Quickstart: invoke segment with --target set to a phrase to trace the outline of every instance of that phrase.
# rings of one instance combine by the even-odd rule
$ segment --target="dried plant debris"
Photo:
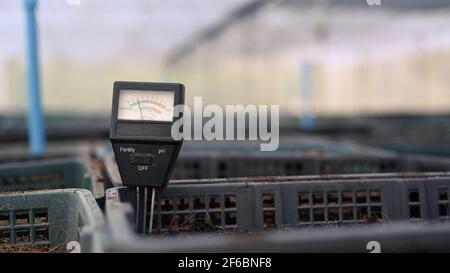
[[[264,232],[277,231],[301,231],[314,230],[320,227],[338,229],[354,225],[369,224],[381,223],[386,222],[375,216],[371,216],[363,222],[357,223],[347,223],[345,224],[337,222],[332,222],[320,224],[306,224],[302,225],[288,224],[265,224],[263,230],[249,230],[236,225],[223,227],[222,226],[213,224],[208,213],[194,213],[183,219],[176,215],[172,217],[169,225],[156,230],[157,231],[153,234],[170,236],[191,235],[199,233],[205,233],[217,236],[219,235],[254,236],[262,235]],[[180,224],[175,224],[177,222]]]
[[[165,228],[160,231],[160,235],[166,233],[170,235],[181,233],[185,233],[208,232],[219,232],[224,230],[222,228],[213,224],[208,214],[200,213],[195,213],[184,219],[182,219],[177,216],[172,217],[172,219],[168,228]],[[176,220],[182,223],[175,225]]]
[[[60,252],[60,246],[51,247],[43,246],[23,245],[6,245],[8,246],[0,247],[0,253],[55,253]]]
[[[0,253],[57,253],[62,252],[64,245],[65,244],[60,244],[55,246],[47,245],[36,245],[22,244],[14,245],[8,244],[8,240],[4,239],[0,240]]]

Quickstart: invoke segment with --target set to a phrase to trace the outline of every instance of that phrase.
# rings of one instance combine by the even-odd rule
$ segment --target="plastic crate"
[[[303,154],[314,153],[341,155],[380,155],[393,154],[388,151],[363,145],[350,141],[336,141],[322,137],[297,134],[293,135],[280,135],[279,146],[276,152],[303,153]],[[237,153],[242,154],[260,152],[260,141],[216,141],[184,141],[182,148],[180,152],[180,156],[207,153]],[[102,158],[112,153],[112,147],[110,143],[106,142],[96,148],[95,153],[97,157]]]
[[[0,157],[0,164],[21,163],[37,161],[46,160],[59,159],[71,157],[74,157],[74,155],[67,154],[61,153],[54,154],[38,155],[31,155],[26,153],[24,154],[1,154]]]
[[[65,158],[63,159],[58,159],[5,164],[0,165],[0,192],[39,190],[44,190],[70,188],[81,188],[86,189],[92,192],[95,198],[99,198],[104,197],[104,184],[97,181],[90,168],[85,161],[80,158]]]
[[[436,173],[434,174],[421,174],[399,175],[394,174],[321,176],[232,179],[223,179],[196,181],[180,181],[159,192],[155,201],[154,228],[156,233],[171,234],[184,224],[199,223],[206,224],[210,229],[229,230],[239,229],[257,231],[287,227],[304,231],[314,227],[336,227],[384,223],[434,221],[446,222],[450,219],[448,209],[449,203],[450,173]],[[146,241],[135,244],[139,239],[135,240],[137,235],[133,233],[134,217],[132,208],[136,206],[135,191],[130,188],[122,187],[107,190],[106,199],[106,208],[112,240],[110,245],[116,245],[116,240],[120,241],[122,251],[139,251],[146,248],[156,250],[154,246],[145,245]],[[151,237],[162,239],[161,235]],[[114,246],[109,249],[114,252]]]
[[[109,129],[109,117],[105,116],[93,116],[91,112],[87,117],[82,115],[76,116],[72,113],[65,115],[59,113],[56,115],[46,115],[45,119],[46,127],[46,136],[49,141],[60,140],[90,139],[91,140],[97,138],[107,138]],[[9,142],[23,142],[27,141],[27,125],[26,116],[20,115],[7,115],[9,116],[0,115],[0,142],[8,143]]]
[[[16,192],[5,194],[0,194],[0,251],[9,251],[13,252],[28,251],[36,251],[41,250],[38,248],[46,247],[45,251],[56,252],[66,252],[67,243],[74,241],[79,242],[83,252],[95,252],[100,251],[98,240],[94,240],[95,236],[95,230],[104,224],[104,219],[100,209],[89,191],[81,189],[65,189],[58,190],[27,192],[20,193]]]
[[[349,140],[354,140],[363,145],[405,153],[426,154],[431,155],[450,156],[450,136],[449,115],[429,115],[411,114],[413,115],[382,116],[364,117],[348,119],[339,118],[331,119],[328,121],[318,119],[318,123],[322,123],[321,127],[324,129],[331,126],[338,128],[343,124],[351,125],[350,127],[364,126],[367,129],[363,132],[344,130],[338,130],[334,132],[335,136]],[[330,136],[330,132],[326,130],[315,130],[318,134]]]
[[[396,223],[379,225],[353,226],[339,229],[326,227],[310,230],[268,232],[254,236],[225,236],[195,235],[185,237],[181,239],[177,238],[143,238],[139,236],[132,236],[116,233],[109,237],[109,241],[104,246],[104,252],[131,252],[135,253],[139,252],[148,253],[155,252],[162,253],[286,253],[290,252],[299,253],[369,253],[375,250],[373,246],[379,245],[378,251],[384,253],[435,253],[439,252],[448,253],[450,249],[450,225],[446,223],[411,223]],[[124,221],[120,222],[125,225]]]
[[[373,173],[416,172],[435,172],[450,171],[450,160],[424,156],[397,156],[393,155],[375,156],[357,156],[311,155],[284,153],[270,154],[251,154],[215,153],[207,154],[203,153],[180,156],[177,162],[171,177],[171,180],[190,179],[226,178],[239,177],[266,176],[307,175]],[[113,154],[103,160],[106,171],[105,176],[111,186],[121,186],[121,179]]]

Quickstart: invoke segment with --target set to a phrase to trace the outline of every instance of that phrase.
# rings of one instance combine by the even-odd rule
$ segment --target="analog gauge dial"
[[[171,122],[173,121],[174,103],[174,92],[160,91],[125,90],[121,90],[119,95],[118,112],[118,120],[134,120],[157,121],[166,121]]]

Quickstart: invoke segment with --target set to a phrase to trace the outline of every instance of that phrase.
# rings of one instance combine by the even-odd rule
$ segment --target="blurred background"
[[[116,80],[157,81],[182,81],[188,88],[188,103],[195,96],[203,96],[205,103],[226,104],[279,104],[282,112],[287,115],[298,116],[310,102],[311,111],[318,115],[385,113],[439,113],[448,112],[450,101],[448,94],[450,87],[450,2],[443,0],[383,0],[381,6],[370,6],[363,0],[320,0],[314,1],[292,0],[269,1],[265,0],[120,0],[113,3],[99,0],[80,0],[80,6],[64,0],[41,0],[37,11],[42,82],[43,105],[46,113],[84,113],[109,114],[112,82]],[[26,43],[24,9],[21,1],[0,0],[0,108],[1,114],[21,113],[27,108],[26,99],[25,47]],[[311,94],[302,98],[302,67],[310,64]]]
[[[450,0],[382,0],[379,6],[365,0],[163,0],[120,0],[113,3],[99,0],[40,0],[37,9],[39,66],[41,70],[41,96],[49,137],[66,130],[71,130],[68,136],[79,135],[107,136],[111,103],[112,84],[115,80],[183,82],[187,87],[187,103],[192,104],[193,96],[202,96],[205,103],[220,104],[279,104],[282,117],[281,124],[283,128],[324,132],[329,135],[332,130],[376,130],[373,124],[384,124],[386,128],[399,130],[398,125],[417,128],[417,121],[426,127],[431,116],[436,122],[433,130],[447,130],[447,115],[450,104]],[[23,116],[27,109],[26,42],[25,12],[22,1],[0,0],[0,111],[3,141],[26,139],[25,120]],[[385,119],[369,121],[358,117],[401,117],[390,126]],[[64,118],[74,119],[80,117],[78,129],[68,125]],[[402,141],[415,134],[410,132],[402,136]],[[420,133],[436,135],[426,128]]]

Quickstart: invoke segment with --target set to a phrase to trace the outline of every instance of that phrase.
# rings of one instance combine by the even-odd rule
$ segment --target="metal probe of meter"
[[[155,189],[166,187],[175,164],[182,144],[182,140],[173,140],[171,133],[172,124],[181,118],[181,114],[175,117],[175,106],[184,104],[184,85],[176,83],[125,82],[118,81],[114,83],[110,132],[110,138],[123,185],[136,188],[136,225],[138,232],[146,234],[147,204],[148,191],[151,189],[149,232],[152,233]]]

